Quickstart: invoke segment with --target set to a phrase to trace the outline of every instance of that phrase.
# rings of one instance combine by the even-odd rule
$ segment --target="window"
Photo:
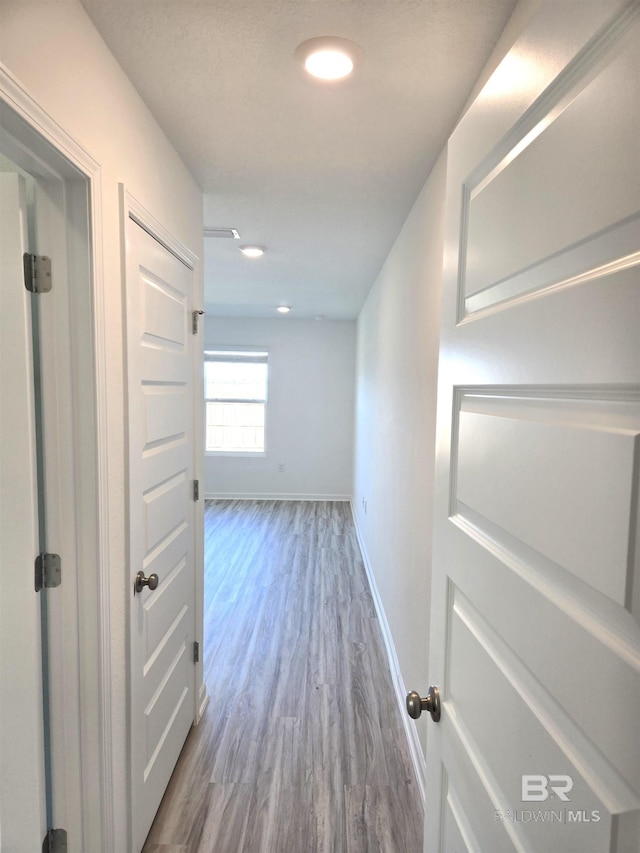
[[[265,453],[265,419],[267,396],[268,352],[215,350],[205,352],[206,452],[259,455]]]

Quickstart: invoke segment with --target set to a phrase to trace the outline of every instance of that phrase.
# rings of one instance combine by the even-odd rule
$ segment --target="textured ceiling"
[[[515,5],[515,0],[205,0],[82,0],[95,25],[204,190],[204,225],[237,227],[242,241],[205,238],[205,291],[208,311],[221,315],[273,316],[275,304],[291,304],[293,316],[355,317],[436,158],[451,131],[478,76]],[[355,41],[364,51],[364,60],[350,81],[325,85],[306,77],[292,54],[301,41],[319,35],[338,35]],[[268,248],[262,260],[248,261],[238,250],[238,242],[260,243]]]

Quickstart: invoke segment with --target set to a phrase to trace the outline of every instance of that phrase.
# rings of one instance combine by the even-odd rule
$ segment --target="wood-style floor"
[[[421,853],[422,847],[422,810],[380,632],[347,502],[208,501],[205,516],[205,676],[210,702],[200,726],[192,729],[146,843],[144,853]]]

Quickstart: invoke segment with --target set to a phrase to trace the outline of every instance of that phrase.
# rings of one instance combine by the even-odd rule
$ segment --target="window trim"
[[[260,459],[267,456],[268,393],[269,379],[269,369],[267,369],[267,379],[264,398],[247,399],[217,398],[206,396],[206,378],[205,383],[204,410],[205,418],[205,457]],[[207,450],[206,445],[206,428],[207,406],[209,402],[263,403],[264,407],[264,449],[253,451],[229,450]],[[235,346],[221,346],[204,350],[204,362],[241,363],[263,363],[269,365],[269,351],[267,347]]]

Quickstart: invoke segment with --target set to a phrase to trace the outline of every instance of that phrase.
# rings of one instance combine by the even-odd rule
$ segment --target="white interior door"
[[[443,699],[441,723],[429,723],[425,852],[636,853],[640,848],[640,583],[638,521],[640,466],[640,33],[639,3],[531,3],[514,46],[454,133],[449,145],[438,429],[430,677]]]
[[[135,852],[141,849],[194,717],[195,670],[193,653],[194,631],[194,512],[193,489],[194,406],[192,312],[193,271],[129,217],[126,228],[127,256],[126,305],[128,386],[129,460],[129,572],[131,671],[132,844]],[[134,594],[134,579],[140,570],[148,578],[155,573],[160,580],[155,591],[146,586],[141,593]]]
[[[0,848],[7,853],[27,853],[41,848],[46,832],[40,608],[40,599],[34,588],[34,560],[39,551],[37,509],[37,479],[36,468],[30,297],[24,286],[22,254],[27,250],[27,217],[24,179],[13,173],[0,173],[0,554]]]

